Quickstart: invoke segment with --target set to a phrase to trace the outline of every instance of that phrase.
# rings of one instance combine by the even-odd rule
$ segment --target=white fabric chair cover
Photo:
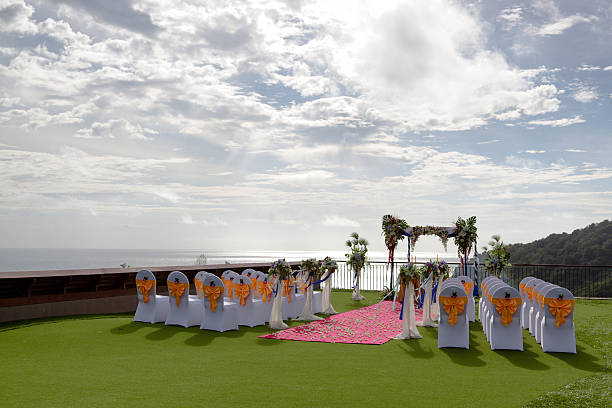
[[[265,322],[268,322],[271,312],[273,304],[273,293],[268,297],[263,297],[260,292],[260,299],[263,303],[262,310],[263,308],[264,318]],[[260,273],[258,276],[258,284],[267,284],[267,279],[268,275],[264,273]]]
[[[480,289],[481,297],[479,302],[479,306],[478,317],[481,322],[482,323],[484,319],[484,310],[486,303],[486,294],[485,289],[490,281],[495,277],[489,276],[488,276],[481,281],[481,291]]]
[[[203,311],[201,302],[196,295],[189,295],[189,281],[186,275],[179,271],[173,271],[168,275],[169,295],[169,311],[165,323],[167,325],[177,325],[187,327],[198,325],[201,321],[203,316]],[[178,300],[179,303],[177,307],[177,300],[171,292],[170,287],[170,283],[186,283],[187,287]]]
[[[276,294],[274,295],[273,304],[269,320],[269,327],[272,329],[281,330],[289,327],[284,323],[282,310],[283,304],[283,299],[286,300],[282,295],[284,284],[283,280],[277,279],[273,286],[276,290]]]
[[[204,281],[207,276],[211,275],[212,274],[206,271],[199,271],[194,278],[194,285],[196,289],[196,294],[201,303],[202,299],[203,293],[200,292],[200,285],[202,285]]]
[[[550,284],[552,283],[548,283],[539,288],[540,299],[537,300],[536,309],[537,311],[535,319],[534,318],[535,324],[534,336],[537,343],[541,343],[541,323],[544,317],[544,310],[543,305],[541,302],[541,296],[545,294],[549,290],[558,285]]]
[[[234,281],[234,296],[237,310],[238,324],[252,327],[265,324],[266,319],[264,315],[265,312],[264,305],[261,299],[253,299],[252,282],[247,276],[243,275],[242,276],[236,275]],[[241,305],[240,298],[236,293],[237,285],[248,285],[249,295],[244,301],[244,305]]]
[[[449,322],[449,316],[441,303],[440,305],[440,319],[438,329],[438,348],[449,347],[456,347],[469,349],[469,327],[465,307],[462,312],[458,314],[457,321],[453,326]],[[445,285],[440,294],[441,297],[451,297],[455,292],[457,296],[467,296],[462,285],[458,284],[450,283]]]
[[[538,313],[541,309],[540,305],[537,299],[540,294],[541,290],[546,288],[550,284],[545,281],[541,281],[534,287],[533,294],[533,306],[530,310],[530,317],[529,315],[530,322],[530,326],[529,330],[530,334],[534,337],[536,336],[536,327],[539,322],[537,320]]]
[[[504,282],[498,279],[497,279],[488,285],[488,294],[487,299],[485,305],[485,319],[484,330],[486,335],[487,341],[491,342],[490,335],[491,331],[491,327],[493,320],[494,307],[491,302],[491,298],[493,293],[500,288],[509,286]]]
[[[474,295],[473,297],[474,290],[473,286],[474,282],[470,277],[465,275],[462,275],[457,278],[463,283],[471,283],[472,285],[468,294],[468,298],[467,313],[468,321],[475,322],[476,318],[475,308]]]
[[[523,337],[520,319],[521,309],[519,305],[512,316],[512,321],[505,325],[503,324],[502,317],[498,311],[496,305],[492,303],[491,305],[492,315],[490,329],[490,344],[492,350],[499,349],[518,350],[523,351]],[[520,298],[520,294],[516,289],[507,285],[501,286],[492,294],[492,299],[516,298]]]
[[[536,306],[536,299],[533,295],[532,298],[528,300],[529,304],[526,315],[526,329],[532,334],[534,328],[532,327],[533,320],[537,311],[535,310]],[[535,279],[528,282],[527,288],[531,288],[533,294],[535,290],[535,287],[544,281],[539,279]]]
[[[327,278],[331,273],[327,270],[321,279],[326,279],[322,284],[324,287],[322,293],[322,309],[321,313],[329,315],[337,314],[331,303],[332,279],[331,277]]]
[[[531,280],[536,279],[533,277],[524,277],[519,284],[519,292],[521,296],[522,301],[521,314],[521,327],[524,328],[526,327],[525,322],[525,313],[527,306],[527,298],[528,298],[526,290],[526,286]]]
[[[246,268],[248,269],[243,270],[241,274],[243,276],[245,276],[249,278],[252,282],[256,282],[258,278],[260,272],[255,270],[251,268]],[[256,287],[255,285],[255,289],[253,294],[252,294],[254,299],[260,298]]]
[[[148,293],[147,302],[145,302],[143,294],[137,290],[138,304],[133,321],[152,323],[164,322],[166,319],[168,314],[169,308],[168,296],[156,295],[156,279],[153,273],[148,270],[140,270],[136,276],[136,280],[154,281],[154,283]]]
[[[431,274],[426,280],[424,286],[425,293],[424,294],[423,306],[422,321],[417,323],[417,326],[430,327],[437,327],[437,324],[432,320],[431,307],[432,302],[431,302],[433,286],[433,278]]]
[[[403,306],[404,307],[402,319],[402,332],[395,337],[395,339],[401,339],[422,338],[417,328],[414,303],[414,286],[411,280],[407,286],[406,290],[404,291]]]
[[[565,321],[557,327],[556,322],[556,318],[552,314],[548,305],[544,305],[544,316],[541,323],[541,344],[543,352],[555,352],[576,353],[575,328],[573,318],[574,309],[565,317]],[[574,299],[573,294],[568,290],[564,288],[556,286],[545,292],[545,298],[549,298],[558,299],[560,295],[564,300]]]
[[[222,332],[229,330],[238,330],[238,324],[237,305],[233,302],[225,302],[225,296],[220,296],[217,300],[217,304],[214,312],[212,311],[210,301],[204,294],[202,298],[204,306],[204,315],[200,325],[200,329],[217,331]],[[215,275],[210,274],[204,279],[203,286],[210,286],[223,287],[223,281]]]

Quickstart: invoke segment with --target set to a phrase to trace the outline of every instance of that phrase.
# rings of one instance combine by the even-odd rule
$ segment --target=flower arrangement
[[[473,245],[476,241],[477,236],[476,217],[473,216],[465,220],[459,217],[456,222],[456,228],[454,242],[458,249],[458,256],[463,266],[467,263]]]
[[[489,248],[485,246],[483,249],[489,256],[485,263],[485,269],[491,273],[495,274],[495,276],[500,277],[502,271],[506,268],[511,266],[510,262],[510,254],[507,245],[502,242],[500,235],[493,235],[491,241],[487,244],[491,247]]]
[[[438,273],[437,276],[440,277],[444,277],[448,276],[450,270],[449,266],[446,261],[439,261],[441,262],[437,262]]]
[[[366,255],[368,250],[367,245],[369,244],[367,240],[363,238],[360,238],[357,232],[354,232],[351,234],[352,240],[347,240],[345,244],[349,248],[351,252],[346,254],[345,255],[347,259],[347,265],[356,272],[359,273],[363,267],[369,264],[368,260]]]
[[[405,220],[395,217],[391,215],[384,215],[382,219],[382,226],[383,234],[385,238],[385,244],[389,251],[389,258],[388,263],[392,262],[394,251],[399,241],[403,240],[405,236],[404,232],[408,225]]]
[[[403,265],[400,267],[399,274],[400,278],[406,283],[410,280],[418,281],[420,278],[420,273],[419,268],[416,267],[416,265],[412,263],[408,263],[408,264]]]
[[[312,276],[313,280],[317,280],[322,272],[322,263],[314,258],[310,258],[302,261],[300,265],[300,270],[304,272],[308,272]]]
[[[422,268],[422,273],[423,279],[425,279],[430,276],[434,279],[438,276],[438,265],[435,261],[430,260],[424,264]]]
[[[268,271],[268,275],[275,276],[282,280],[286,280],[292,273],[292,269],[290,265],[283,259],[279,259],[273,262]]]
[[[411,250],[414,250],[416,243],[421,235],[435,235],[439,237],[446,252],[447,249],[447,245],[449,237],[449,233],[445,227],[429,226],[413,226],[410,235],[410,242]]]
[[[320,260],[321,270],[322,272],[326,271],[330,274],[334,273],[338,268],[337,262],[327,255],[321,262]]]

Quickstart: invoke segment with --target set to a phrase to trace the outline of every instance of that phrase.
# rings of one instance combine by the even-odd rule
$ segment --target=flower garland
[[[439,237],[443,245],[445,251],[447,251],[447,245],[449,237],[449,233],[445,227],[429,226],[413,226],[410,235],[410,240],[411,250],[414,251],[415,245],[421,235],[435,235]]]
[[[270,267],[268,271],[269,275],[276,276],[281,280],[285,280],[292,274],[292,269],[290,265],[286,262],[284,258],[273,262]]]
[[[395,248],[396,248],[399,241],[403,240],[405,236],[404,231],[409,227],[405,220],[395,217],[391,215],[384,215],[382,219],[382,226],[383,234],[385,238],[385,244],[389,251],[388,263],[392,263]]]

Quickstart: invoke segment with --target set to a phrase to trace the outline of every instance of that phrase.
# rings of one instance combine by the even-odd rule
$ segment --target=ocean
[[[309,258],[315,258],[320,259],[326,256],[339,260],[344,259],[345,250],[327,251],[289,251],[285,250],[273,251],[213,251],[191,250],[157,249],[105,249],[31,248],[0,248],[0,273],[5,272],[38,270],[109,268],[117,268],[124,264],[133,267],[176,266],[196,265],[199,256],[205,254],[207,264],[212,264],[258,262],[271,262],[282,257],[289,261],[298,261]],[[456,254],[444,253],[416,252],[417,261],[426,261],[438,257],[449,262],[457,262]],[[386,261],[387,253],[380,251],[372,251],[367,254],[371,261]],[[406,253],[396,253],[395,260],[400,261],[406,258]]]

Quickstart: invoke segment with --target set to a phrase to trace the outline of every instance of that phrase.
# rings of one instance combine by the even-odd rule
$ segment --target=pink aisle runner
[[[261,338],[336,343],[382,344],[399,334],[402,330],[402,322],[399,318],[401,304],[397,304],[394,311],[392,309],[393,301],[384,301],[384,302],[355,310],[331,316],[324,320],[312,322],[266,335],[258,336]],[[422,321],[422,310],[416,310],[416,321]]]

